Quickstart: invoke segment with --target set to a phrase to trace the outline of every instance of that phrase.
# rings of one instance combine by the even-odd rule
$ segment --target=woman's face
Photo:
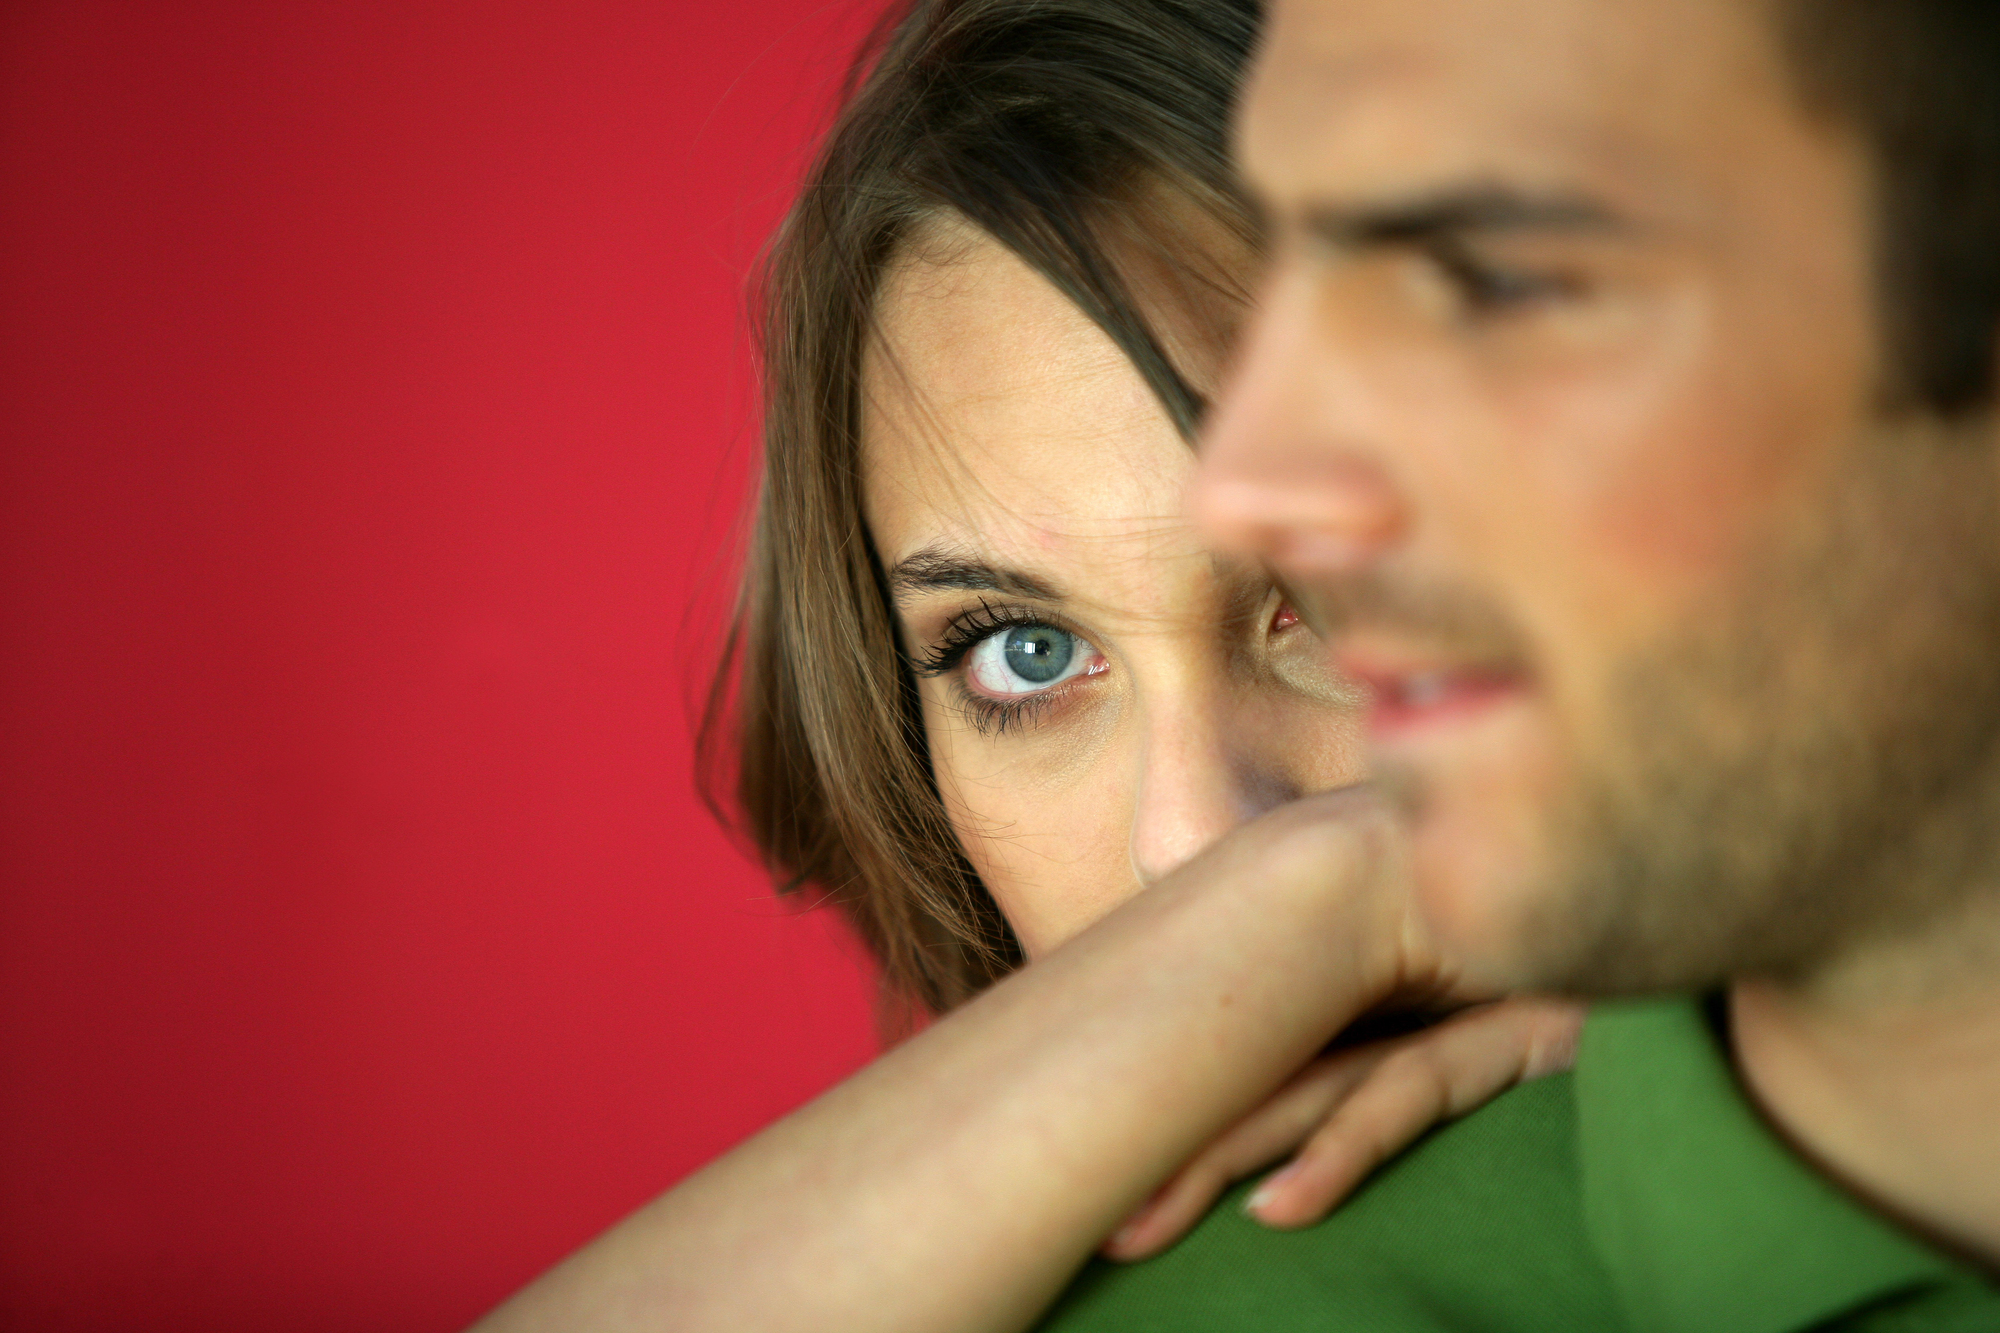
[[[864,364],[863,481],[867,520],[892,588],[904,649],[915,666],[936,780],[965,852],[1032,957],[1052,949],[1240,822],[1282,801],[1360,778],[1360,702],[1258,568],[1220,562],[1201,546],[1182,510],[1193,457],[1134,368],[1095,325],[1008,250],[977,233],[957,233],[951,246],[930,246],[889,275],[878,312],[883,338]]]

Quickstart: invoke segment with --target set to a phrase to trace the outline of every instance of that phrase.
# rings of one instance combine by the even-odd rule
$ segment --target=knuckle
[[[1447,1054],[1436,1048],[1436,1043],[1422,1042],[1401,1050],[1384,1062],[1381,1080],[1386,1091],[1378,1118],[1393,1132],[1413,1119],[1427,1124],[1446,1113],[1450,1101],[1451,1067]]]
[[[1445,1083],[1455,1062],[1451,1048],[1442,1039],[1427,1035],[1400,1049],[1385,1059],[1382,1067],[1384,1079],[1416,1087]]]

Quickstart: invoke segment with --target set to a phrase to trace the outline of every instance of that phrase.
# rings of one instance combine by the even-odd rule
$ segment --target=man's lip
[[[1429,663],[1396,664],[1336,654],[1338,668],[1368,691],[1370,729],[1377,737],[1387,738],[1419,728],[1466,720],[1525,691],[1525,674],[1513,666]]]

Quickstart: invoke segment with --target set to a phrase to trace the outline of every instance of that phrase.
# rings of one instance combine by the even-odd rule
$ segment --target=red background
[[[450,1330],[679,1175],[863,1061],[870,1050],[866,969],[831,923],[785,910],[694,799],[688,721],[712,640],[754,427],[743,281],[873,7],[864,0],[461,0],[132,4],[12,2],[0,21],[0,867],[0,1322],[9,1330]]]

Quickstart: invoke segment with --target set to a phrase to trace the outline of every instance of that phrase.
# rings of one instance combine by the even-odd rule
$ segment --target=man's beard
[[[1853,443],[1841,473],[1788,516],[1774,515],[1766,547],[1735,566],[1731,583],[1603,681],[1599,724],[1563,734],[1568,774],[1546,803],[1531,883],[1476,885],[1474,894],[1520,895],[1486,964],[1518,985],[1592,996],[1694,988],[1749,974],[1800,979],[1869,940],[1922,929],[1974,895],[2000,887],[2000,475],[1988,424],[1980,433],[1928,425],[1885,428]],[[1520,639],[1493,604],[1459,589],[1400,587],[1368,576],[1313,598],[1334,633],[1344,622],[1389,624],[1468,658],[1514,657]],[[1385,788],[1420,822],[1430,799],[1422,773],[1384,773]]]
[[[1907,427],[1856,441],[1850,465],[1740,576],[1732,590],[1607,682],[1607,737],[1578,758],[1570,787],[1553,803],[1547,828],[1552,873],[1521,922],[1520,973],[1534,984],[1588,995],[1696,988],[1747,975],[1803,980],[1867,942],[1922,929],[1977,893],[1991,893],[2000,840],[2000,505],[1990,441]]]

